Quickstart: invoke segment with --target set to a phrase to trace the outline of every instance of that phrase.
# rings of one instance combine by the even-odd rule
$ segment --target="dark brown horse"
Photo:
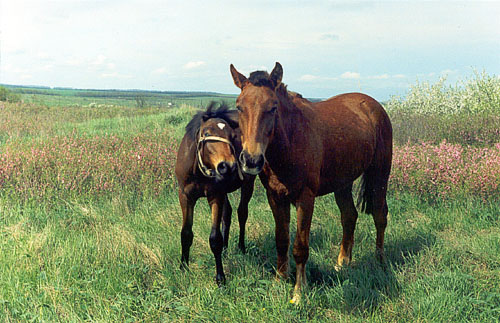
[[[225,282],[221,256],[223,248],[227,248],[232,209],[226,194],[241,188],[241,197],[238,209],[238,217],[240,229],[239,247],[244,253],[245,249],[244,237],[245,233],[245,226],[248,215],[248,204],[253,192],[255,176],[243,174],[240,170],[236,158],[241,152],[241,144],[236,111],[231,111],[223,103],[217,110],[212,102],[205,111],[201,111],[196,114],[186,127],[186,132],[182,140],[178,151],[175,172],[179,186],[179,201],[182,209],[183,217],[181,236],[182,255],[181,260],[181,268],[187,267],[189,262],[189,252],[193,239],[192,227],[193,223],[193,212],[196,201],[201,197],[207,197],[212,213],[212,228],[209,240],[211,249],[215,257],[216,265],[216,280],[218,284]]]
[[[390,121],[382,106],[371,97],[358,93],[342,94],[321,102],[312,103],[295,93],[289,92],[281,81],[283,72],[281,64],[277,63],[271,74],[262,71],[252,72],[248,78],[241,74],[231,64],[230,69],[235,85],[242,89],[236,103],[239,111],[239,123],[242,134],[243,151],[239,157],[244,172],[253,175],[260,173],[261,180],[266,188],[268,200],[276,223],[277,271],[279,276],[287,277],[289,244],[290,202],[297,208],[297,227],[293,250],[297,270],[293,301],[299,301],[302,287],[306,285],[305,267],[309,254],[309,235],[315,197],[333,192],[340,211],[343,234],[337,266],[347,265],[351,260],[355,226],[358,214],[352,196],[353,182],[362,175],[361,210],[373,215],[377,232],[376,251],[379,258],[383,259],[384,234],[387,222],[386,192],[392,159],[392,129]]]

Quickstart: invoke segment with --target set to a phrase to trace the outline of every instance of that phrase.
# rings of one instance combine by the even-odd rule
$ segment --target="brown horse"
[[[225,283],[225,277],[222,265],[222,250],[227,248],[232,209],[226,194],[241,188],[241,197],[238,209],[238,217],[240,229],[239,248],[245,253],[245,226],[248,215],[248,204],[253,192],[255,176],[243,174],[240,170],[236,158],[241,152],[241,144],[236,111],[231,111],[223,103],[217,110],[213,101],[205,111],[201,111],[196,114],[186,127],[186,132],[181,142],[178,152],[175,171],[176,177],[179,184],[179,201],[182,209],[183,217],[181,236],[182,255],[181,260],[181,268],[187,268],[189,261],[189,252],[193,239],[192,227],[193,223],[193,212],[196,201],[201,197],[206,196],[212,212],[212,230],[209,238],[210,246],[216,260],[216,280],[218,284]],[[222,222],[222,234],[220,227]]]
[[[377,232],[376,249],[379,259],[383,259],[384,234],[387,222],[386,192],[392,159],[392,129],[390,121],[382,106],[371,97],[358,93],[342,94],[321,102],[313,103],[292,92],[288,92],[285,85],[281,83],[283,69],[277,62],[271,74],[261,71],[251,73],[248,79],[231,65],[230,69],[235,85],[242,89],[237,101],[243,149],[239,157],[244,172],[253,175],[260,173],[261,180],[266,188],[268,200],[274,215],[277,252],[277,275],[287,277],[289,244],[290,202],[297,208],[297,227],[293,250],[297,271],[293,302],[299,301],[302,287],[306,285],[305,267],[309,254],[309,235],[315,197],[333,192],[340,211],[343,234],[337,266],[347,265],[351,260],[355,226],[358,214],[352,196],[353,183],[362,173],[361,210],[373,215]]]

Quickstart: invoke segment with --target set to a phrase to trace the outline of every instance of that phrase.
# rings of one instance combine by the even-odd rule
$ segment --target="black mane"
[[[280,83],[276,88],[272,81],[268,72],[264,71],[255,71],[250,73],[248,80],[250,83],[256,86],[264,86],[276,90],[276,92],[280,92],[283,98],[290,96],[294,97],[303,98],[303,96],[296,92],[288,91],[286,86],[284,83]]]
[[[230,110],[230,108],[227,104],[223,102],[219,103],[219,105],[216,109],[217,103],[213,101],[207,106],[206,111],[200,111],[196,113],[188,124],[185,128],[186,133],[192,140],[196,141],[197,134],[201,126],[202,122],[212,118],[219,118],[225,120],[233,129],[238,127],[237,119],[238,115],[236,110]]]
[[[273,84],[267,71],[256,71],[251,73],[248,79],[250,83],[251,83],[256,86],[264,86],[268,87],[273,88]]]

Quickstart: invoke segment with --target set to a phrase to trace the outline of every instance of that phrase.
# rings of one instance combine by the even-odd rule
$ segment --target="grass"
[[[410,195],[389,198],[390,213],[386,244],[388,262],[385,268],[377,264],[373,255],[375,234],[371,217],[362,214],[358,221],[353,265],[339,274],[333,270],[341,234],[339,213],[331,197],[321,198],[317,205],[311,233],[311,254],[308,266],[309,287],[304,304],[297,307],[288,303],[293,281],[274,281],[275,251],[272,218],[261,188],[251,203],[247,237],[248,253],[243,255],[238,250],[234,222],[229,249],[224,261],[228,282],[224,288],[217,288],[214,282],[214,260],[208,246],[210,223],[209,211],[204,200],[198,203],[195,215],[195,238],[192,250],[190,272],[182,272],[179,268],[179,232],[181,217],[174,192],[153,200],[135,200],[133,196],[119,196],[92,202],[64,201],[51,208],[28,202],[21,204],[3,198],[0,202],[2,219],[0,310],[4,319],[21,320],[172,321],[237,321],[260,320],[291,321],[339,319],[357,321],[495,321],[500,311],[500,293],[497,286],[500,281],[500,226],[498,205],[471,201],[463,201],[447,205],[432,205],[424,203]],[[232,195],[231,200],[235,205],[238,196]]]
[[[163,190],[148,193],[154,182],[132,176],[129,180],[136,184],[98,194],[93,191],[79,192],[61,189],[49,191],[41,197],[17,192],[3,186],[0,192],[0,321],[113,321],[236,322],[259,321],[292,322],[312,321],[385,322],[497,322],[500,315],[500,217],[499,193],[478,197],[469,192],[448,199],[426,198],[426,190],[392,189],[389,196],[389,223],[386,233],[387,264],[383,267],[374,260],[375,230],[371,217],[361,213],[358,220],[352,266],[338,272],[333,271],[342,234],[339,211],[332,196],[318,198],[311,228],[311,248],[307,271],[309,287],[300,306],[289,304],[294,279],[277,281],[274,277],[276,258],[272,215],[260,182],[250,203],[247,230],[247,254],[242,254],[237,247],[237,216],[233,221],[229,246],[224,258],[224,268],[228,282],[220,289],[215,284],[215,264],[208,242],[211,224],[209,209],[205,200],[201,199],[195,209],[194,240],[189,271],[180,271],[180,228],[182,218],[175,189],[166,176]],[[33,184],[35,175],[45,174],[47,179],[54,180],[72,169],[80,170],[78,162],[64,166],[81,147],[95,152],[90,162],[107,155],[112,161],[120,151],[125,153],[118,161],[132,169],[151,174],[160,169],[169,169],[171,160],[164,165],[143,163],[127,164],[130,148],[136,153],[140,147],[174,148],[195,109],[186,107],[176,109],[119,107],[97,109],[77,106],[55,107],[0,102],[0,118],[7,121],[0,124],[0,158],[12,155],[33,158],[32,147],[55,149],[54,160],[62,164],[54,168],[50,163],[41,169],[21,168],[11,176]],[[107,174],[117,170],[104,163],[91,163],[93,169]],[[120,149],[108,149],[113,140],[123,143]],[[234,207],[238,202],[238,192],[229,197]],[[64,150],[65,139],[78,144]],[[292,210],[291,237],[295,232],[295,218]],[[39,165],[44,161],[35,159],[30,165]],[[291,274],[296,270],[291,256]],[[419,181],[430,181],[423,175]],[[464,146],[466,151],[478,149]]]

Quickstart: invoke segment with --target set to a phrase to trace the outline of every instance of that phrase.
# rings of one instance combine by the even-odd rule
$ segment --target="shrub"
[[[444,140],[448,142],[466,145],[483,146],[489,146],[500,141],[500,78],[496,76],[475,72],[471,79],[459,82],[456,86],[449,86],[445,84],[446,78],[442,78],[434,84],[426,82],[418,82],[412,86],[405,97],[392,97],[385,105],[393,123],[395,143],[399,144],[427,142],[437,144]]]
[[[0,101],[2,101],[7,102],[5,101],[12,102],[19,102],[20,100],[20,95],[2,86],[0,86]]]
[[[403,145],[407,143],[420,143],[425,142],[434,144],[438,144],[444,140],[450,143],[483,147],[491,146],[500,141],[500,115],[488,114],[476,114],[472,115],[458,114],[444,115],[407,113],[403,111],[391,112],[390,118],[393,126],[394,142],[398,145]]]
[[[472,115],[473,114],[493,114],[500,115],[500,78],[494,75],[489,75],[485,72],[480,73],[476,71],[473,78],[460,82],[455,86],[449,86],[445,84],[447,77],[443,77],[433,85],[427,82],[418,82],[411,87],[406,97],[393,97],[387,102],[386,107],[389,112],[399,112],[428,115],[433,114],[439,115],[462,114]]]

